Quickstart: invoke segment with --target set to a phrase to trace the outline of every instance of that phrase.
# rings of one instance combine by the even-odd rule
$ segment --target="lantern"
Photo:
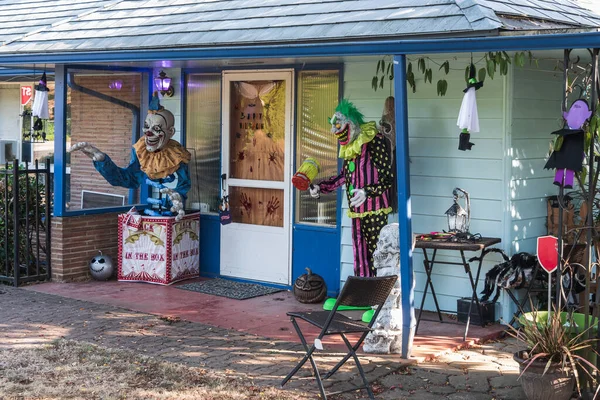
[[[319,303],[325,299],[327,292],[327,288],[323,278],[319,275],[315,274],[308,268],[306,267],[307,273],[300,276],[296,279],[293,290],[293,294],[298,301],[302,303]]]
[[[470,226],[470,200],[467,192],[459,188],[454,188],[453,192],[454,202],[452,206],[445,212],[448,220],[448,226],[449,232],[455,232],[468,233]],[[466,211],[458,202],[458,198],[464,198],[466,205]]]
[[[160,91],[161,95],[171,97],[174,95],[174,89],[171,83],[172,79],[166,75],[165,71],[160,71],[159,76],[154,78],[154,83],[158,91]]]
[[[109,83],[109,89],[114,90],[121,90],[123,85],[123,81],[121,80],[114,80],[110,82]]]

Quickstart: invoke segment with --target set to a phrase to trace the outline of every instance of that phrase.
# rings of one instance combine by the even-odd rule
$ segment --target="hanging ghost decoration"
[[[463,151],[470,150],[474,144],[470,142],[470,132],[479,133],[479,126],[478,113],[476,101],[476,91],[483,86],[483,82],[478,82],[476,79],[476,70],[474,65],[472,62],[469,68],[469,75],[467,88],[463,90],[465,94],[461,105],[457,122],[457,126],[462,130],[459,137],[459,144],[458,149]]]
[[[45,71],[37,85],[35,85],[35,91],[34,100],[32,108],[32,112],[33,116],[42,119],[49,119],[48,98],[49,90],[47,86],[47,79]]]

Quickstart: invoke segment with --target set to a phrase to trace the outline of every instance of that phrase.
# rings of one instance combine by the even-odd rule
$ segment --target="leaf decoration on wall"
[[[448,86],[447,80],[443,79],[442,80],[438,80],[437,85],[437,94],[440,96],[445,96]]]
[[[418,61],[418,69],[423,73],[425,73],[426,69],[425,60],[424,58],[420,58]]]
[[[485,81],[486,75],[486,70],[485,68],[481,68],[478,72],[478,81],[483,82]]]
[[[448,60],[447,60],[440,66],[439,70],[441,70],[443,68],[446,75],[449,73],[450,65]]]
[[[538,60],[534,58],[532,51],[515,52],[512,58],[506,51],[490,52],[484,54],[480,60],[476,61],[470,60],[479,67],[478,74],[478,81],[483,82],[488,76],[493,80],[497,71],[501,75],[507,75],[511,64],[521,67],[525,66],[525,58],[529,56],[529,63],[538,66]],[[450,71],[450,61],[447,60],[440,64],[434,60],[427,57],[421,57],[416,60],[417,64],[416,71],[413,70],[412,62],[407,62],[406,80],[414,94],[416,91],[416,81],[415,72],[423,74],[423,81],[432,83],[433,79],[433,73],[432,69],[427,67],[430,61],[440,66],[437,71],[444,71],[444,75],[448,75]],[[384,59],[377,61],[376,75],[373,77],[371,85],[374,91],[384,87],[385,76],[391,81],[394,77],[394,70],[392,62],[388,61],[386,66],[386,61]],[[444,79],[438,79],[436,89],[439,96],[445,96],[448,82]],[[470,62],[465,69],[465,81],[468,85]]]

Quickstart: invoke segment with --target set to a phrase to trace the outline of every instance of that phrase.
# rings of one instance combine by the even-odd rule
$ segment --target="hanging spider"
[[[269,157],[268,165],[270,165],[272,163],[276,165],[277,163],[277,159],[278,155],[277,151],[272,151],[274,152],[269,152],[269,154],[268,159]]]
[[[238,160],[240,160],[240,161],[245,159],[245,151],[243,150],[239,152],[238,153]]]

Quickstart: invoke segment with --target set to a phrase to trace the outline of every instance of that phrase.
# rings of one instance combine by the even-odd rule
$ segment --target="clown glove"
[[[309,190],[310,196],[317,199],[320,198],[320,189],[319,185],[310,185]]]
[[[349,193],[353,196],[351,197],[349,205],[352,207],[360,207],[366,200],[366,193],[364,189],[354,189]]]
[[[175,220],[178,221],[182,219],[185,214],[183,207],[183,201],[181,195],[177,192],[169,188],[162,188],[160,192],[170,197],[172,206],[170,211],[176,214]]]
[[[79,142],[71,147],[68,152],[78,151],[80,150],[94,161],[102,162],[105,158],[105,153],[102,152],[97,148],[93,145],[87,142]]]

